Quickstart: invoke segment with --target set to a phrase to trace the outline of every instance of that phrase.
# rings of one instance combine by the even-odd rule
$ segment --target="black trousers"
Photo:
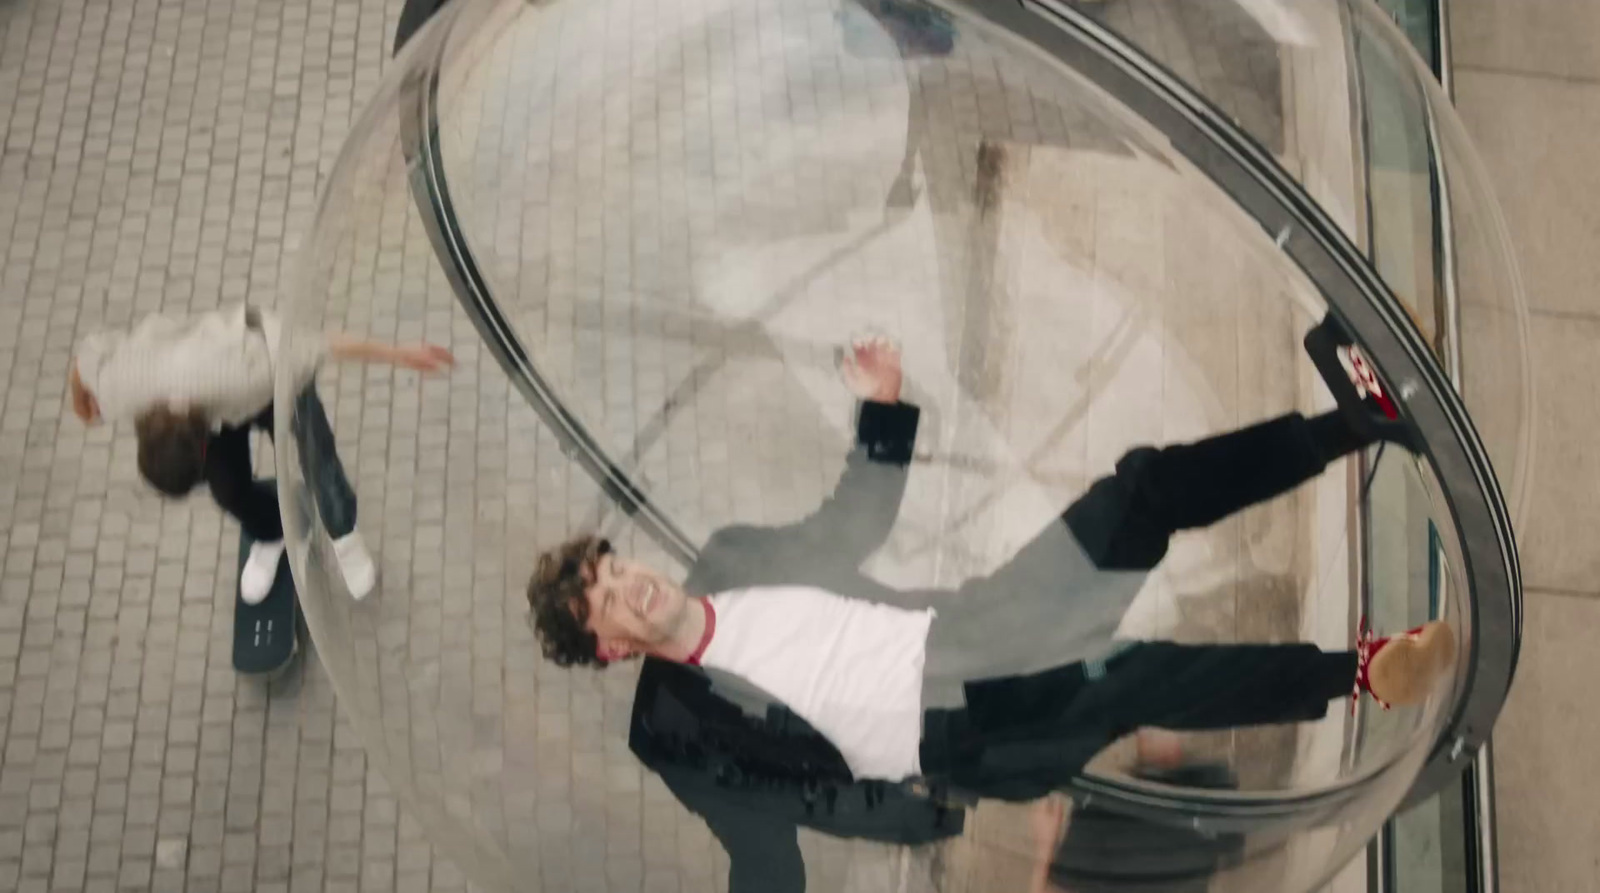
[[[274,407],[270,405],[248,423],[238,426],[224,426],[207,441],[205,476],[214,498],[223,510],[237,519],[247,535],[258,541],[276,541],[283,537],[276,488],[254,479],[250,449],[250,431],[258,428],[273,437]],[[356,497],[336,452],[334,437],[323,406],[313,386],[308,386],[297,398],[290,428],[297,439],[304,478],[310,485],[317,508],[330,535],[336,539],[353,531],[356,523]]]
[[[447,0],[405,0],[399,15],[393,49],[394,54],[398,54],[411,37],[437,12],[444,6]]]
[[[927,711],[920,757],[925,777],[978,795],[1011,800],[1030,800],[1067,785],[1100,750],[1121,737],[1145,726],[1177,730],[1207,730],[1314,720],[1325,716],[1330,701],[1352,693],[1358,659],[1354,651],[1324,652],[1310,644],[1258,645],[1185,645],[1167,642],[1136,643],[1101,666],[1078,663],[1027,676],[972,682],[966,708]]]
[[[1167,642],[1130,643],[1108,660],[1070,663],[1040,672],[964,683],[964,707],[926,711],[922,758],[924,774],[984,796],[1028,800],[1065,784],[1105,745],[1141,726],[1194,730],[1304,721],[1325,716],[1329,700],[1351,693],[1358,663],[1354,651],[1327,653],[1310,644],[1254,645],[1184,645]],[[1115,473],[1099,480],[1061,516],[1075,544],[1099,570],[1138,573],[1152,569],[1164,556],[1174,532],[1208,526],[1242,509],[1287,492],[1320,473],[1330,461],[1368,444],[1334,412],[1309,419],[1295,413],[1189,444],[1131,450],[1118,462]],[[990,578],[1011,585],[1039,585],[1060,563],[1062,544],[1043,537]]]
[[[1065,525],[1097,566],[1109,570],[1151,570],[1164,558],[1171,536],[1178,531],[1204,528],[1242,510],[1291,491],[1322,472],[1328,463],[1371,442],[1350,429],[1337,410],[1309,419],[1295,412],[1188,444],[1132,449],[1119,460],[1114,474],[1100,479],[1062,514]]]

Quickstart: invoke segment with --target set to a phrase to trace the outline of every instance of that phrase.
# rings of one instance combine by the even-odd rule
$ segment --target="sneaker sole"
[[[377,579],[376,574],[372,574],[370,579],[359,581],[361,585],[353,585],[349,579],[345,580],[347,588],[353,600],[358,601],[362,601],[372,592],[376,585]]]
[[[1394,638],[1374,656],[1368,670],[1368,681],[1374,695],[1394,706],[1414,705],[1425,700],[1444,671],[1449,668],[1455,657],[1456,644],[1452,628],[1445,622],[1428,623],[1414,638]]]
[[[1331,315],[1307,332],[1302,343],[1306,354],[1333,397],[1339,410],[1355,429],[1379,440],[1392,442],[1413,453],[1421,453],[1420,446],[1399,416],[1400,412],[1397,396],[1387,384],[1372,371],[1373,383],[1385,397],[1370,395],[1372,403],[1358,391],[1345,349],[1354,347],[1353,339]],[[1362,352],[1362,363],[1370,369],[1370,363]]]
[[[241,579],[237,592],[239,600],[246,605],[252,607],[260,605],[268,599],[276,582],[276,577],[269,580],[264,590],[258,595],[252,598],[246,591],[248,588]]]

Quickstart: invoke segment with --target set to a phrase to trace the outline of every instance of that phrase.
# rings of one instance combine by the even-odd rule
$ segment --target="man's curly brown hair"
[[[582,666],[606,667],[608,662],[599,657],[597,636],[587,629],[588,603],[585,593],[596,573],[596,567],[601,558],[613,550],[609,541],[595,535],[581,535],[540,555],[527,590],[527,597],[534,617],[535,629],[546,658],[563,667]]]

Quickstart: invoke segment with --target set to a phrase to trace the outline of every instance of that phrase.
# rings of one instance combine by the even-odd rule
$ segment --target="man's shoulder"
[[[749,524],[734,524],[719,529],[713,532],[708,539],[702,554],[708,553],[721,549],[744,545],[750,542],[759,540],[771,532],[770,528]]]
[[[714,531],[699,551],[698,557],[690,571],[690,578],[724,578],[746,564],[750,557],[770,550],[772,546],[770,529],[752,525],[732,525]]]

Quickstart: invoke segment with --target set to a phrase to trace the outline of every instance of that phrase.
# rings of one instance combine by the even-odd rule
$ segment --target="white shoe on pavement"
[[[259,605],[270,593],[280,566],[280,559],[284,552],[284,544],[281,539],[271,542],[256,541],[252,545],[240,576],[240,598],[247,605]]]
[[[335,554],[344,578],[353,598],[360,600],[370,593],[376,582],[377,570],[374,562],[366,547],[359,531],[353,531],[333,542]]]

